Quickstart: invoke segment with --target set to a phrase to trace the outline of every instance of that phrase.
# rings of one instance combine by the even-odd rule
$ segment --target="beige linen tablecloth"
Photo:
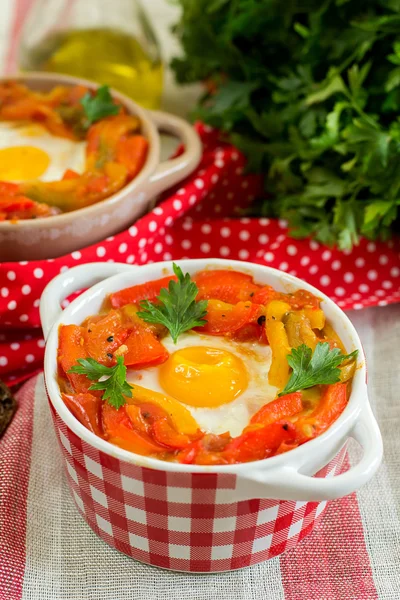
[[[0,446],[0,523],[6,523],[0,533],[0,600],[167,600],[225,600],[239,599],[248,600],[284,599],[289,600],[400,600],[400,594],[400,418],[399,397],[400,305],[349,312],[361,337],[368,360],[370,399],[383,434],[385,459],[376,477],[357,494],[332,503],[319,528],[296,549],[281,557],[242,571],[216,575],[187,575],[162,571],[136,562],[106,546],[84,523],[74,507],[67,488],[44,394],[42,377],[27,383],[20,394],[21,407],[5,439]],[[0,5],[0,72],[10,66],[15,57],[12,43],[29,0],[1,0]],[[162,0],[152,0],[145,3],[160,35],[167,56],[174,48],[167,28],[177,10]],[[168,75],[165,102],[167,106],[183,114],[196,94],[196,89],[177,92]],[[351,462],[356,462],[359,450],[353,445],[350,452]],[[2,520],[2,513],[11,502],[14,509]],[[5,539],[13,541],[5,548]]]

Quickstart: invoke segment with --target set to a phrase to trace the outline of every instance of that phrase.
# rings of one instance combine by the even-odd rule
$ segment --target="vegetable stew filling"
[[[134,453],[187,464],[208,465],[233,464],[263,459],[289,451],[323,433],[339,416],[346,407],[356,366],[357,350],[347,354],[339,338],[325,317],[318,298],[304,289],[284,294],[269,286],[257,284],[249,274],[231,270],[204,270],[191,277],[174,264],[173,275],[127,288],[109,295],[101,314],[89,317],[80,325],[60,325],[58,358],[61,395],[72,414],[90,431],[111,443]]]
[[[113,99],[107,86],[102,86],[94,92],[80,85],[72,87],[57,86],[47,93],[38,93],[12,80],[0,84],[0,221],[38,218],[75,210],[91,205],[115,193],[137,176],[145,164],[148,151],[148,141],[141,133],[141,123],[137,117],[129,114],[121,104]]]

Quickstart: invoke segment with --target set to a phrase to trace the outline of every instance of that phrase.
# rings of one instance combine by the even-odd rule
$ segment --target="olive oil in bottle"
[[[96,81],[102,84],[106,84],[128,95],[144,107],[152,109],[159,107],[163,84],[163,68],[157,43],[149,23],[140,6],[131,0],[112,0],[92,0],[88,4],[91,10],[97,5],[98,10],[94,13],[88,10],[82,14],[82,2],[79,13],[71,14],[71,9],[66,4],[65,13],[66,26],[61,29],[51,28],[41,36],[33,37],[25,26],[20,51],[20,67],[24,70],[40,70],[63,73]],[[82,23],[89,21],[97,26],[82,27]],[[51,10],[52,0],[45,2],[47,10]],[[112,12],[108,20],[106,8]],[[132,29],[127,22],[129,16],[131,20]]]

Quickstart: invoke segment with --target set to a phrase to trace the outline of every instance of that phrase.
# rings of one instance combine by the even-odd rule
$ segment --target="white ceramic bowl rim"
[[[270,267],[244,262],[219,259],[196,259],[177,261],[184,271],[190,269],[194,272],[206,268],[231,268],[253,274],[256,282],[261,280],[260,274],[273,275],[281,279],[283,284],[291,289],[304,288],[322,299],[324,311],[328,309],[341,321],[348,332],[352,343],[348,351],[358,350],[357,370],[354,376],[351,395],[345,410],[326,432],[303,445],[284,454],[249,463],[210,466],[186,465],[138,455],[113,445],[92,433],[75,418],[62,401],[56,377],[57,367],[58,326],[71,317],[76,309],[92,296],[104,295],[104,287],[109,289],[117,283],[120,289],[135,284],[135,273],[148,273],[144,281],[159,278],[163,269],[171,271],[172,261],[151,264],[143,267],[132,267],[132,273],[120,273],[104,280],[88,289],[70,304],[54,324],[48,337],[45,356],[45,374],[48,393],[55,410],[68,427],[80,438],[98,450],[126,462],[154,469],[173,472],[200,473],[228,473],[245,474],[250,465],[252,469],[259,467],[266,469],[286,466],[291,463],[301,466],[311,454],[317,455],[325,445],[347,433],[346,438],[361,411],[368,405],[366,390],[366,372],[364,352],[357,333],[348,317],[322,292],[299,279]],[[90,270],[91,265],[85,265]]]
[[[119,201],[121,192],[128,194],[134,190],[153,173],[159,161],[160,148],[159,135],[153,122],[146,114],[145,110],[128,97],[113,89],[111,94],[127,108],[128,113],[138,117],[142,126],[144,125],[149,135],[149,147],[145,163],[141,170],[135,178],[112,195],[100,201],[86,207],[54,215],[50,217],[40,217],[36,219],[22,219],[16,223],[5,221],[0,222],[0,229],[19,228],[39,229],[50,219],[55,228],[60,225],[67,215],[79,213],[79,217],[83,216],[89,217],[96,211],[99,204],[112,206]],[[98,88],[99,84],[88,80],[71,76],[55,73],[30,72],[25,74],[20,74],[0,79],[0,83],[3,80],[13,80],[22,82],[29,86],[29,82],[54,82],[54,86],[63,84],[67,86],[83,85],[93,90]]]

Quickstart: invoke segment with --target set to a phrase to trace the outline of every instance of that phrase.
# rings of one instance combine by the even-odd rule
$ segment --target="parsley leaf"
[[[140,303],[142,310],[136,314],[143,320],[149,323],[158,323],[164,325],[169,331],[174,342],[176,342],[180,334],[197,326],[203,326],[206,322],[203,317],[207,314],[207,301],[203,300],[196,303],[195,299],[198,292],[197,286],[191,279],[188,273],[184,274],[179,266],[173,263],[173,270],[179,281],[170,280],[168,288],[161,289],[157,304],[145,300]]]
[[[124,405],[126,401],[125,397],[132,397],[132,387],[126,380],[126,367],[124,364],[122,356],[118,356],[116,365],[111,367],[107,367],[99,363],[95,360],[91,358],[82,359],[78,359],[78,364],[73,366],[68,372],[85,375],[89,379],[97,382],[89,387],[89,390],[104,390],[102,400],[107,401],[112,406],[117,409]]]
[[[118,114],[120,109],[117,104],[115,104],[107,85],[103,85],[97,89],[94,95],[89,92],[84,95],[81,101],[86,117],[85,127],[87,128],[95,122],[105,117]]]
[[[293,348],[291,353],[287,357],[288,362],[293,371],[291,376],[285,388],[278,394],[280,396],[318,385],[330,384],[337,383],[340,379],[340,372],[339,365],[346,360],[352,359],[357,357],[358,349],[347,355],[342,354],[339,348],[330,349],[329,343],[324,343],[318,343],[313,354],[310,347],[303,344],[297,348]]]

